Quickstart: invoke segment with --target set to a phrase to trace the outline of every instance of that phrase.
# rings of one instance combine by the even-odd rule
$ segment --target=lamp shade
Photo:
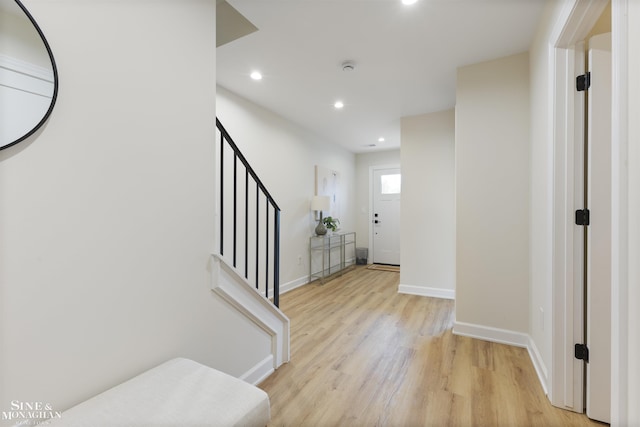
[[[314,196],[311,202],[311,210],[318,211],[326,211],[330,209],[330,197],[328,196]]]

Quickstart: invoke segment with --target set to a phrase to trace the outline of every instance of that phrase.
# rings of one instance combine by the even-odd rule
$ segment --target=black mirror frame
[[[19,138],[0,147],[1,150],[11,147],[26,139],[35,133],[38,129],[42,127],[49,117],[56,103],[58,90],[58,75],[56,63],[52,51],[48,42],[41,29],[33,17],[20,0],[14,0],[15,2],[25,14],[32,24],[43,42],[52,65],[53,79],[53,92],[50,105],[48,109],[40,121],[29,131]]]

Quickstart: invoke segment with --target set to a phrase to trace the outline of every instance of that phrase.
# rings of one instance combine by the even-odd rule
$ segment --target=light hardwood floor
[[[291,362],[282,366],[259,386],[270,395],[272,420],[269,426],[599,426],[603,425],[591,421],[585,416],[553,407],[543,393],[526,350],[453,335],[454,303],[447,300],[398,294],[399,274],[358,267],[344,275],[321,285],[315,282],[282,295],[279,306],[291,319]]]

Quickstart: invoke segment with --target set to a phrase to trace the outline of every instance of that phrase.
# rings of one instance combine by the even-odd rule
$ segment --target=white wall
[[[560,3],[548,2],[543,13],[534,41],[530,49],[529,62],[531,108],[530,149],[531,194],[530,199],[530,241],[529,300],[530,326],[529,333],[547,370],[552,367],[552,344],[551,327],[552,323],[553,249],[553,134],[551,122],[549,88],[552,83],[549,77],[549,53],[550,33],[560,11]]]
[[[441,112],[402,118],[401,125],[402,147],[401,151],[403,180],[402,184],[401,213],[401,263],[400,292],[449,298],[453,298],[455,294],[455,155],[455,114],[453,109]]]
[[[457,77],[456,114],[456,322],[523,333],[529,330],[529,104],[528,53],[459,68]]]
[[[213,141],[215,134],[215,5],[210,0],[105,2],[98,0],[24,1],[42,27],[52,47],[60,73],[59,99],[47,126],[35,136],[0,153],[0,366],[0,410],[6,411],[11,400],[47,402],[60,411],[168,359],[182,355],[239,376],[270,354],[270,339],[229,310],[211,291],[210,258],[214,237]]]
[[[401,153],[399,149],[392,150],[378,151],[366,153],[360,153],[356,154],[356,192],[355,196],[356,202],[356,220],[357,246],[370,249],[368,259],[370,264],[372,261],[372,248],[370,245],[371,222],[372,218],[369,211],[371,206],[371,195],[372,189],[370,188],[371,168],[377,166],[387,166],[400,167],[401,161]]]
[[[309,271],[309,237],[313,235],[317,223],[310,208],[310,203],[315,191],[315,164],[340,172],[343,192],[342,213],[339,217],[341,229],[347,231],[355,230],[355,156],[340,147],[233,93],[221,87],[217,87],[217,114],[220,120],[281,208],[281,235],[280,268],[281,292],[308,282]]]

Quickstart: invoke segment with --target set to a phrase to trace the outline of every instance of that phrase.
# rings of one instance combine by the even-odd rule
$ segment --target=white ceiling
[[[400,144],[400,118],[454,108],[456,69],[461,66],[498,58],[526,51],[531,43],[544,4],[544,0],[421,0],[407,7],[398,0],[229,0],[230,4],[257,27],[258,31],[217,48],[217,80],[218,84],[356,153],[397,148]],[[355,71],[343,72],[341,64],[347,60],[354,61]],[[250,80],[249,73],[259,69],[264,77],[259,81]],[[334,109],[333,103],[340,98],[346,106],[341,110]],[[387,140],[383,143],[377,141],[381,136]]]

